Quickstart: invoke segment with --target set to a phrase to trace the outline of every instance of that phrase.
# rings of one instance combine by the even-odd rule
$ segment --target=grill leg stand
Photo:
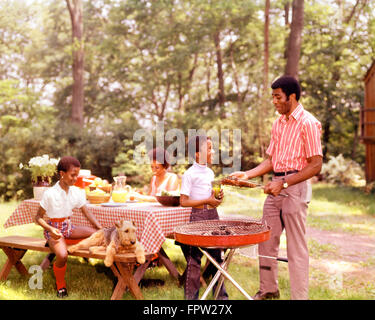
[[[246,291],[234,280],[228,272],[221,267],[219,263],[217,263],[215,259],[213,259],[211,255],[210,255],[204,250],[199,247],[198,247],[202,252],[210,261],[210,262],[214,264],[215,266],[225,278],[229,280],[248,300],[253,300],[250,295],[248,295]],[[207,291],[210,287],[210,286],[205,290]]]
[[[219,269],[215,275],[219,276],[220,276],[218,284],[214,293],[214,299],[217,300],[220,290],[224,282],[224,276],[220,273]],[[227,271],[229,265],[235,252],[235,249],[229,249],[229,251],[227,255],[224,260],[225,264],[226,265],[222,264],[222,268]]]
[[[208,286],[202,296],[200,300],[204,300],[207,298],[208,294],[212,289],[215,284],[218,280],[219,278],[219,283],[215,291],[214,295],[214,299],[216,300],[220,289],[223,283],[224,279],[220,271],[218,270]],[[227,270],[229,264],[234,253],[234,250],[230,250],[226,257],[225,257],[223,262],[220,266],[225,270]],[[201,251],[204,253],[202,250]]]

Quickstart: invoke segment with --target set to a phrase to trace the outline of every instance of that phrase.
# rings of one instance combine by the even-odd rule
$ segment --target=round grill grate
[[[269,227],[258,220],[251,221],[247,220],[207,220],[189,223],[175,228],[175,239],[182,243],[195,246],[208,247],[219,247],[223,248],[247,246],[268,240],[270,235],[270,227]]]

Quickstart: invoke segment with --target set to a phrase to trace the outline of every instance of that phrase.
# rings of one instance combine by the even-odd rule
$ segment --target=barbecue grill
[[[253,220],[248,219],[244,220],[206,220],[194,222],[179,226],[175,228],[175,239],[179,242],[184,244],[198,247],[211,263],[213,263],[218,270],[211,282],[202,296],[201,300],[204,300],[216,282],[219,281],[219,283],[214,294],[214,298],[216,299],[225,277],[248,299],[253,300],[246,292],[231,276],[227,271],[228,267],[236,249],[257,244],[261,242],[267,241],[270,237],[271,228],[265,224],[258,220]],[[217,263],[212,257],[204,248],[219,248],[227,251],[222,264]]]
[[[237,248],[251,245],[268,240],[270,235],[270,227],[269,227],[257,220],[252,221],[246,220],[204,220],[202,221],[194,222],[184,225],[175,228],[175,239],[180,242],[188,245],[209,248],[221,248],[225,249],[230,248]]]

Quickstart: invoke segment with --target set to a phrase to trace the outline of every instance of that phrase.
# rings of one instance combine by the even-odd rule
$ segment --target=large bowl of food
[[[111,194],[109,193],[107,193],[99,189],[94,189],[96,190],[91,191],[86,194],[87,200],[92,204],[99,204],[108,202],[110,200]]]
[[[156,198],[159,203],[165,206],[179,206],[180,204],[180,196],[179,192],[166,191],[162,191],[159,195],[156,195]]]

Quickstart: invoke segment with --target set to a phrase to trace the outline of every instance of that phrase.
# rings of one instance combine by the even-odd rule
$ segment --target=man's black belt
[[[281,172],[274,172],[274,175],[277,176],[285,176],[291,174],[300,172],[297,170],[291,170],[293,171]]]

